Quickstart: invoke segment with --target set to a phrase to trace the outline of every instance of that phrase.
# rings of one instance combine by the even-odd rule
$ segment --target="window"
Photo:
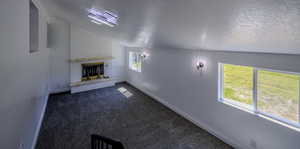
[[[299,114],[299,107],[300,75],[296,73],[271,70],[267,69],[257,68],[246,66],[233,65],[229,64],[220,64],[220,99],[222,102],[226,102],[242,108],[247,108],[255,113],[263,115],[294,126],[300,127]]]
[[[253,104],[253,91],[252,93],[253,85],[253,77],[252,79],[253,73],[253,68],[249,67],[248,67],[233,65],[224,64],[223,66],[224,72],[224,88],[223,97],[227,99],[230,99],[236,102],[243,104],[243,106],[248,106]]]
[[[139,72],[141,72],[141,57],[139,52],[129,52],[129,68],[132,70]]]
[[[30,38],[30,53],[37,52],[39,48],[39,14],[38,9],[35,4],[31,1],[30,2],[30,11],[29,9],[30,13],[29,19],[30,25],[29,23],[30,36],[29,34]]]
[[[290,121],[299,122],[299,76],[291,74],[275,72],[263,70],[258,70],[257,73],[258,78],[257,83],[257,109],[262,112],[286,119]]]

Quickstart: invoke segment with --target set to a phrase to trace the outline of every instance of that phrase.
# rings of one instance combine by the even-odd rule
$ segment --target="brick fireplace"
[[[112,76],[112,57],[87,57],[85,58],[80,58],[72,59],[70,60],[71,66],[71,81],[70,85],[71,89],[71,93],[75,93],[95,89],[112,86],[116,83]]]

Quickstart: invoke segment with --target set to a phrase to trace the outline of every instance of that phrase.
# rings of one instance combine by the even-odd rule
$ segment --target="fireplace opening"
[[[94,80],[98,79],[109,78],[106,76],[104,76],[104,63],[102,62],[98,62],[100,63],[88,63],[82,64],[82,76],[81,80],[84,81]]]

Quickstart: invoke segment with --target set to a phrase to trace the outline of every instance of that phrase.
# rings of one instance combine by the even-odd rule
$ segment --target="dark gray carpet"
[[[111,87],[74,94],[68,94],[52,95],[49,99],[45,115],[36,148],[39,149],[90,149],[90,135],[94,133],[98,134],[121,141],[124,145],[125,149],[231,149],[231,147],[202,129],[196,126],[141,92],[125,83]],[[121,87],[126,88],[129,92],[133,94],[129,99],[117,90]]]

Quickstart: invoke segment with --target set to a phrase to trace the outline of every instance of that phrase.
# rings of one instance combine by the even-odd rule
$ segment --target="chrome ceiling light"
[[[109,26],[112,27],[116,26],[118,21],[118,16],[115,14],[109,11],[103,11],[103,12],[96,9],[94,8],[92,8],[87,10],[88,12],[88,16],[91,20],[91,22],[92,22],[99,25],[104,24]]]

